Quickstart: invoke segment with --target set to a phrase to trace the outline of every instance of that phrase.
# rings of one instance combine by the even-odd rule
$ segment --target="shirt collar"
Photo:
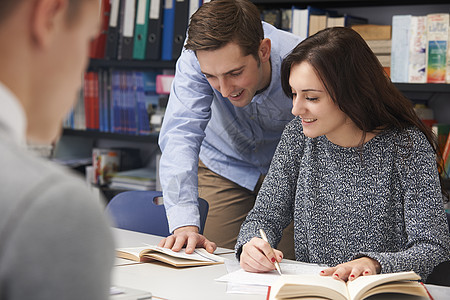
[[[7,131],[10,135],[18,144],[26,146],[26,130],[27,122],[25,113],[23,108],[17,98],[10,89],[0,82],[0,123]]]

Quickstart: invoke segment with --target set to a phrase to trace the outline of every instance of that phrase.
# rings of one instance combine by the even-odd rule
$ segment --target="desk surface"
[[[154,299],[184,300],[197,299],[201,300],[206,299],[220,300],[225,299],[248,300],[264,300],[266,297],[262,295],[250,295],[226,293],[227,284],[223,282],[218,282],[214,280],[228,273],[224,264],[183,268],[175,268],[159,262],[149,263],[137,263],[127,260],[117,258],[113,272],[112,281],[113,285],[137,289],[151,292]],[[146,244],[157,244],[162,237],[114,228],[114,233],[117,247],[137,247]],[[435,300],[449,299],[450,288],[426,285]],[[235,259],[234,255],[229,249],[219,248],[215,253],[230,259]],[[392,298],[388,297],[384,297],[381,299],[399,299],[401,298],[397,295]]]
[[[222,299],[251,300],[261,300],[266,298],[261,295],[226,294],[227,283],[217,282],[214,280],[228,273],[224,264],[184,268],[175,268],[159,262],[151,263],[142,263],[138,264],[122,259],[117,258],[113,273],[112,281],[113,285],[127,287],[152,292],[154,299],[167,299],[174,300],[181,299],[185,300],[194,299],[211,299],[218,300]],[[143,246],[144,243],[151,244],[156,244],[160,241],[161,237],[155,236],[114,228],[114,233],[116,240],[117,247],[134,247]],[[228,249],[219,248],[215,253],[227,258],[234,259],[234,254]]]

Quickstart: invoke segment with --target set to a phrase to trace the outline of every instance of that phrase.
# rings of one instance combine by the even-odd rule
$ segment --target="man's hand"
[[[180,251],[185,245],[186,247],[185,252],[189,254],[194,252],[195,248],[205,248],[209,253],[213,253],[217,247],[215,243],[210,241],[197,232],[199,231],[197,226],[184,226],[186,227],[181,227],[175,230],[173,234],[163,239],[159,242],[158,246],[171,249],[176,252]]]
[[[381,267],[377,260],[367,257],[363,257],[341,264],[340,264],[335,267],[328,268],[322,271],[321,271],[320,275],[327,276],[331,276],[336,279],[340,279],[344,281],[351,281],[355,279],[360,276],[372,275],[380,273]]]
[[[275,270],[275,261],[281,262],[283,257],[283,253],[279,250],[271,248],[270,244],[266,242],[262,239],[257,237],[253,237],[250,241],[243,245],[242,252],[240,258],[240,264],[243,269],[248,272],[253,272],[257,273],[268,272]]]

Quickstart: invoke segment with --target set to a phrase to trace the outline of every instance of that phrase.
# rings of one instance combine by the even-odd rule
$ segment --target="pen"
[[[268,240],[266,235],[264,231],[262,230],[264,229],[259,229],[261,237],[262,237],[262,239],[268,243]],[[279,261],[275,261],[274,263],[276,268],[280,275],[281,275],[281,269],[278,262]],[[273,253],[273,248],[272,251]]]

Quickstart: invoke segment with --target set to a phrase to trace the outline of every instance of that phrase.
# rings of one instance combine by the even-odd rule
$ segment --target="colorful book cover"
[[[412,16],[411,21],[411,28],[409,48],[409,57],[410,55],[409,63],[408,82],[413,83],[426,83],[427,79],[426,74],[427,57],[426,53],[427,41],[427,16]]]
[[[440,14],[431,14],[427,15],[427,34],[428,38],[427,53],[427,83],[445,83],[446,81],[447,52],[448,48],[449,30],[449,13],[442,13]]]

